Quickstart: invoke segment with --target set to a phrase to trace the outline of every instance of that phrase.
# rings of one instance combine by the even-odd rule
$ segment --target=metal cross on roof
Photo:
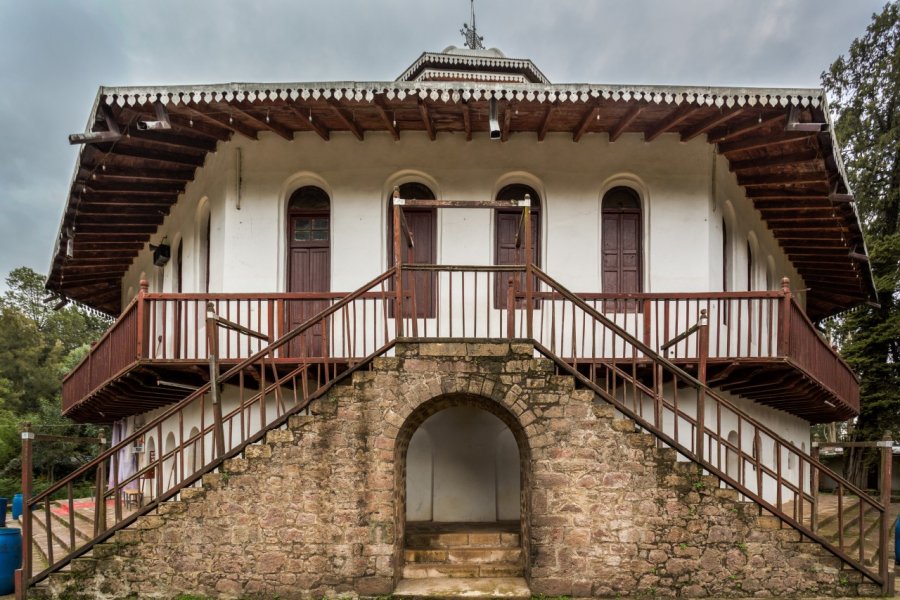
[[[483,49],[483,36],[478,36],[475,21],[475,17],[474,0],[470,0],[471,4],[471,26],[466,22],[460,32],[465,37],[465,46],[474,50]]]

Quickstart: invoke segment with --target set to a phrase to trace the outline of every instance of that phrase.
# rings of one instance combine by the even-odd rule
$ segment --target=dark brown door
[[[330,214],[327,196],[320,188],[302,188],[293,195],[289,206],[288,225],[288,282],[287,291],[293,293],[330,292]],[[289,350],[292,356],[322,357],[327,346],[327,328],[317,325],[290,343]],[[288,301],[288,326],[291,330],[329,307],[329,301],[325,299],[306,299]]]
[[[437,260],[437,237],[436,210],[432,208],[404,208],[403,213],[409,230],[413,237],[414,247],[410,250],[405,232],[401,230],[401,264],[435,264]],[[437,277],[435,273],[426,271],[404,271],[402,278],[403,304],[402,316],[407,317],[413,315],[413,305],[416,316],[420,318],[433,318],[436,314],[436,299]],[[413,182],[399,185],[400,197],[404,199],[432,200],[436,197],[428,187],[420,183]],[[388,262],[390,267],[394,266],[393,205],[389,203],[388,226]],[[394,316],[393,304],[389,316]],[[391,290],[395,289],[392,281]]]
[[[523,217],[523,209],[510,210],[502,209],[495,213],[494,265],[526,264],[526,249],[524,231],[524,223],[520,224]],[[540,267],[541,263],[540,249],[541,243],[540,210],[541,206],[540,197],[535,189],[523,184],[512,184],[504,187],[497,193],[496,200],[523,200],[529,198],[531,202],[530,215],[533,264]],[[507,296],[510,274],[500,273],[495,277],[494,292],[494,304],[496,308],[505,308],[507,304]],[[517,282],[518,291],[523,292],[525,285],[524,280],[520,278]],[[523,228],[519,248],[516,248],[516,239],[520,227]],[[537,279],[535,276],[532,280],[532,289],[537,290]],[[516,302],[518,308],[524,307],[523,299]]]
[[[604,196],[602,214],[601,241],[602,289],[604,293],[640,293],[642,289],[642,231],[640,205],[635,193],[628,188],[615,188]],[[606,310],[635,310],[639,307],[637,301],[606,302]]]
[[[409,249],[405,234],[401,239],[401,264],[436,264],[436,211],[432,209],[404,209],[404,215],[414,242],[414,247]],[[404,271],[402,279],[403,283],[404,303],[403,316],[413,315],[413,305],[417,318],[434,318],[436,311],[436,274],[428,271]]]

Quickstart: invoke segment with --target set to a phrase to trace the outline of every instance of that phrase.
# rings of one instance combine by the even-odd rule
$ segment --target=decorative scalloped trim
[[[692,104],[723,107],[763,106],[784,107],[789,106],[820,107],[825,95],[821,89],[704,88],[678,87],[562,84],[558,85],[485,83],[475,86],[451,82],[338,82],[278,84],[223,84],[183,87],[146,87],[100,88],[100,94],[108,105],[141,105],[159,100],[166,104],[226,102],[247,100],[251,103],[290,99],[332,99],[350,98],[357,101],[372,102],[377,95],[403,100],[407,96],[450,102],[486,100],[492,98],[543,103],[565,102],[584,103],[592,99],[602,98],[616,102],[644,101],[659,104]]]
[[[545,85],[551,85],[549,81],[529,59],[514,59],[502,57],[486,57],[437,53],[425,53],[410,66],[397,80],[399,82],[414,81],[411,77],[413,73],[426,63],[435,63],[451,65],[459,65],[494,68],[501,67],[515,69],[525,69]]]

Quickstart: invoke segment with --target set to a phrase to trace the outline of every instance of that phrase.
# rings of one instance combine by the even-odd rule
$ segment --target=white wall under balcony
[[[414,179],[430,184],[440,199],[489,199],[506,183],[527,183],[542,194],[542,262],[547,271],[566,286],[578,291],[599,291],[600,202],[603,192],[616,185],[631,185],[640,193],[643,206],[643,263],[645,292],[721,290],[721,203],[727,200],[737,207],[740,217],[734,240],[744,239],[751,229],[759,241],[761,258],[773,255],[776,266],[775,279],[794,273],[720,158],[714,187],[712,183],[712,148],[701,139],[684,144],[675,136],[664,135],[650,144],[630,134],[611,144],[605,135],[591,135],[574,144],[569,135],[549,134],[543,143],[526,134],[513,136],[508,143],[489,142],[484,135],[467,142],[462,136],[440,134],[434,143],[423,134],[405,133],[398,143],[386,134],[368,133],[364,142],[339,132],[329,142],[300,132],[292,143],[264,133],[257,142],[236,138],[212,153],[152,241],[183,242],[184,291],[198,291],[204,285],[201,228],[197,226],[199,204],[208,201],[212,214],[210,291],[282,291],[285,287],[285,201],[293,190],[305,184],[322,185],[332,200],[332,291],[350,291],[385,269],[387,262],[387,198],[393,185]],[[493,258],[492,211],[471,209],[442,209],[438,215],[438,261],[447,264],[472,263],[489,264]],[[148,249],[133,264],[123,283],[123,296],[136,291],[141,273],[156,281]],[[174,259],[164,270],[162,289],[170,292],[174,286]],[[240,189],[238,194],[236,149],[241,151]]]

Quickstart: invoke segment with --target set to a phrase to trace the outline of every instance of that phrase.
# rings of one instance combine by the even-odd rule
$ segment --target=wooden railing
[[[32,585],[164,502],[264,437],[267,431],[281,426],[339,381],[377,356],[389,354],[398,339],[520,337],[532,341],[537,351],[556,363],[558,372],[570,375],[685,457],[720,479],[823,546],[887,591],[888,587],[886,538],[875,553],[863,542],[873,520],[886,532],[886,499],[876,500],[703,384],[713,315],[693,324],[682,351],[698,356],[700,378],[694,377],[580,297],[567,290],[535,266],[471,266],[403,265],[387,272],[321,310],[284,334],[220,373],[217,351],[210,352],[210,382],[165,410],[86,465],[34,497],[31,493],[31,474],[23,459],[23,586]],[[94,537],[60,556],[53,556],[53,531],[35,528],[31,515],[48,509],[51,497],[60,493],[71,507],[75,482],[94,477],[96,515]],[[844,509],[853,504],[860,519],[843,521],[836,540],[818,529],[820,508],[812,487],[825,476],[838,482]],[[153,436],[160,451],[142,461],[136,470],[120,470],[135,444],[144,444]],[[130,514],[124,507],[125,496],[151,478],[153,491],[140,508]],[[38,536],[47,536],[40,545],[51,548],[47,567],[34,574],[30,549]],[[204,319],[210,349],[221,348],[220,317],[211,311]],[[418,309],[416,294],[420,276],[436,287],[428,293],[434,304],[426,313]],[[266,303],[266,319],[250,310],[256,325],[281,323],[276,303]],[[240,353],[246,348],[242,336],[257,337],[253,328],[225,319],[238,334]],[[505,282],[506,303],[496,300],[498,279]],[[299,359],[289,363],[280,358],[294,349]],[[64,527],[74,528],[75,511],[69,511]],[[184,430],[200,416],[196,429]],[[228,384],[220,397],[218,382]],[[615,319],[627,318],[617,310]]]
[[[859,383],[851,369],[819,334],[786,288],[781,291],[706,293],[578,294],[589,305],[656,352],[699,319],[701,311],[706,311],[709,324],[709,359],[754,359],[787,358],[854,409],[859,411]],[[84,360],[63,381],[63,412],[93,393],[123,369],[140,361],[206,361],[205,312],[210,301],[219,315],[266,335],[264,341],[222,330],[219,334],[220,360],[237,361],[253,354],[303,320],[346,297],[346,293],[194,294],[149,294],[143,290]],[[447,335],[451,331],[470,336],[478,320],[478,332],[499,335],[498,322],[489,323],[474,313],[478,298],[510,289],[496,283],[510,274],[501,267],[487,267],[477,277],[474,271],[444,271],[429,275],[436,294],[459,296],[460,305],[418,320],[418,324],[436,335]],[[696,348],[688,339],[667,347],[665,355],[672,360],[696,360]],[[293,344],[279,350],[275,358],[293,359],[300,346]],[[553,303],[546,304],[548,310],[538,311],[540,325],[554,320]],[[569,333],[580,340],[573,352],[584,351],[591,342],[576,329]],[[359,351],[331,347],[332,356],[360,358]],[[485,307],[481,316],[485,317],[505,304],[505,299],[494,298],[494,305]],[[539,289],[533,293],[533,302],[540,303],[548,300]],[[468,315],[462,313],[466,306],[471,306]]]

